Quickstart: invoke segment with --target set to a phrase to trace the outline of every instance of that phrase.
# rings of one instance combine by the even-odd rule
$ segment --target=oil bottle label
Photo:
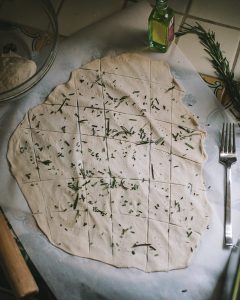
[[[156,21],[153,21],[152,26],[152,40],[157,43],[160,44],[165,45],[166,43],[166,28],[160,23]]]
[[[169,24],[168,33],[168,38],[169,44],[173,41],[174,37],[174,17],[173,17],[170,22]]]

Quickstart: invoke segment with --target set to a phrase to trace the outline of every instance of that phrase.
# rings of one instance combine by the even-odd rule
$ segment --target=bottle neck
[[[156,7],[160,9],[164,10],[168,8],[168,1],[166,0],[156,0]]]

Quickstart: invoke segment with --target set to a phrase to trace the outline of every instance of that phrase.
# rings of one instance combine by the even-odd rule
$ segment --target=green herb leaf
[[[77,206],[79,199],[79,193],[77,193],[73,206],[74,211],[75,210]]]
[[[194,147],[188,143],[186,142],[185,141],[185,145],[192,149],[194,149]]]
[[[232,105],[240,112],[240,85],[234,78],[234,72],[231,71],[229,63],[226,57],[224,57],[223,53],[220,47],[220,43],[216,41],[215,34],[214,32],[209,30],[207,32],[197,21],[195,26],[190,25],[186,23],[182,26],[178,32],[176,32],[176,36],[178,37],[182,36],[186,34],[195,34],[199,37],[200,42],[204,47],[205,52],[209,55],[209,59],[212,65],[216,72],[223,81],[226,89],[227,93],[230,97],[228,98],[230,99],[226,106]]]
[[[48,166],[51,165],[49,164],[53,162],[51,160],[47,160],[43,161],[39,160],[38,162]]]

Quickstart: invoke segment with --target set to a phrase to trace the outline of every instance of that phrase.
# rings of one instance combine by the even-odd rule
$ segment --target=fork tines
[[[222,133],[221,144],[220,151],[226,153],[234,153],[236,152],[235,137],[235,127],[234,123],[225,123],[223,124]]]

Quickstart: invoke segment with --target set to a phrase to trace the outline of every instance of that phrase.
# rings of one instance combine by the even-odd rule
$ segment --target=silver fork
[[[226,170],[225,183],[225,246],[232,246],[233,244],[232,232],[231,209],[231,165],[237,161],[235,141],[235,128],[234,124],[229,123],[223,124],[221,142],[219,157],[219,161],[224,165]]]

